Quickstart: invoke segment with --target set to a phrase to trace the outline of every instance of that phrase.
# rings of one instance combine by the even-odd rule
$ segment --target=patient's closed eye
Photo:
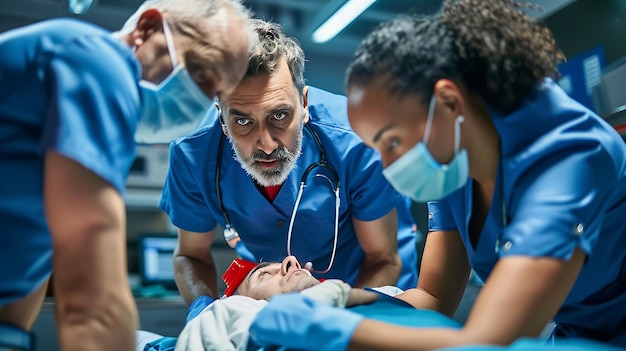
[[[258,279],[263,279],[271,277],[276,275],[280,273],[280,266],[276,267],[269,267],[265,269],[259,270],[257,275]]]

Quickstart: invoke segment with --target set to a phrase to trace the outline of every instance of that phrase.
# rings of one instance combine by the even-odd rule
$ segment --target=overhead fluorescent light
[[[373,4],[377,0],[348,0],[344,5],[331,16],[317,29],[312,33],[312,40],[316,43],[323,43],[328,41],[333,38],[362,13]]]
[[[92,5],[93,1],[94,0],[68,0],[68,8],[71,13],[79,15],[87,13]]]

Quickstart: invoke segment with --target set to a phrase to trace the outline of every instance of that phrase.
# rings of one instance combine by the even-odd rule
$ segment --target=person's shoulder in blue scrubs
[[[140,68],[128,47],[109,32],[87,23],[70,19],[54,19],[0,34],[0,78],[0,162],[2,170],[0,177],[0,220],[4,228],[0,237],[0,256],[3,263],[0,272],[0,306],[34,305],[42,298],[53,263],[53,242],[60,249],[54,252],[57,268],[62,267],[64,260],[76,260],[74,265],[94,268],[86,257],[79,258],[66,240],[75,240],[76,250],[88,249],[91,245],[82,242],[80,235],[88,221],[88,213],[112,208],[107,204],[91,202],[90,195],[98,191],[110,202],[122,201],[117,192],[123,191],[126,173],[134,157],[133,131],[140,105],[137,87]],[[55,281],[60,301],[67,297],[67,276],[58,271]],[[23,320],[14,320],[12,324],[28,330],[32,323],[26,314]],[[116,223],[117,212],[103,212],[102,220]],[[110,251],[111,257],[116,257],[116,251]],[[51,236],[50,231],[59,235]]]
[[[471,345],[509,345],[521,337],[538,337],[551,320],[556,323],[552,338],[582,338],[626,348],[626,231],[626,145],[618,133],[598,115],[570,97],[556,84],[557,64],[564,58],[549,30],[521,10],[518,1],[452,0],[443,3],[441,11],[428,17],[408,16],[385,23],[363,40],[347,71],[348,116],[353,128],[366,144],[380,151],[384,165],[383,174],[398,191],[419,202],[428,202],[429,231],[424,250],[417,289],[407,291],[402,297],[415,306],[453,315],[458,307],[472,269],[484,283],[462,329],[450,330],[397,328],[368,320],[356,320],[338,312],[292,328],[283,322],[311,312],[293,300],[277,299],[267,306],[250,328],[264,345],[298,330],[323,330],[316,336],[329,344],[354,349],[427,349]],[[288,346],[307,348],[305,339],[295,336]],[[333,324],[335,328],[322,328],[323,323]]]
[[[124,191],[126,176],[135,157],[135,141],[168,142],[195,129],[217,91],[230,92],[243,74],[247,57],[248,39],[245,33],[247,13],[239,4],[222,2],[198,8],[195,2],[166,0],[157,2],[148,1],[129,19],[122,31],[114,33],[86,22],[74,19],[52,19],[0,33],[0,195],[0,268],[0,345],[13,349],[34,349],[29,331],[36,318],[54,267],[54,293],[60,344],[65,348],[127,349],[132,345],[137,322],[137,312],[127,281]],[[197,34],[222,30],[229,41],[216,44],[230,60],[217,60],[194,44],[204,42],[205,36],[185,38],[168,17],[183,11]],[[201,80],[196,76],[204,67],[195,67],[194,76],[186,70],[186,57],[194,56],[212,64],[206,71],[219,70],[223,75]]]
[[[416,232],[410,212],[410,201],[395,191],[384,178],[379,154],[362,143],[347,121],[346,98],[304,84],[304,54],[296,42],[285,35],[278,24],[254,20],[262,45],[256,55],[250,58],[248,72],[236,90],[207,115],[200,130],[173,143],[170,148],[170,168],[159,205],[179,230],[179,246],[175,261],[181,292],[188,304],[201,295],[217,296],[217,275],[211,248],[218,227],[226,228],[225,235],[241,257],[251,261],[276,261],[289,254],[297,255],[317,277],[341,279],[356,286],[390,284],[408,288],[415,287],[417,279]]]

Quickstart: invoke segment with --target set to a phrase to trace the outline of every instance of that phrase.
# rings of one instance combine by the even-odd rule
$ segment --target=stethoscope
[[[330,260],[326,269],[322,270],[313,270],[311,262],[306,262],[304,267],[312,272],[321,273],[327,273],[332,267],[336,254],[338,241],[339,223],[340,195],[340,180],[337,172],[333,166],[326,160],[323,146],[319,137],[308,123],[303,126],[309,131],[313,138],[320,155],[320,160],[308,166],[301,177],[300,184],[295,203],[292,212],[288,229],[287,240],[287,254],[292,255],[291,251],[292,233],[297,212],[309,174],[316,168],[323,167],[330,171],[331,177],[322,173],[315,174],[314,177],[320,177],[328,181],[332,190],[335,195],[335,207],[334,230],[333,247]],[[222,153],[225,137],[224,133],[221,133],[217,157],[216,174],[215,172],[216,191],[218,202],[225,220],[224,233],[224,238],[233,249],[241,239],[237,231],[234,227],[226,210],[223,204],[220,186],[220,176]]]

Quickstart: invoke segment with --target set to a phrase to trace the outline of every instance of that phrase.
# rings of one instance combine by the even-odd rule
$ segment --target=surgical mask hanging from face
[[[214,103],[214,99],[208,98],[191,77],[183,64],[177,62],[176,54],[170,29],[164,19],[163,24],[164,34],[173,68],[172,72],[158,85],[141,79],[139,85],[143,102],[143,109],[134,138],[137,143],[168,143],[195,130],[208,110]]]
[[[455,121],[455,138],[454,145],[455,155],[450,163],[443,165],[437,162],[432,156],[426,147],[428,140],[435,107],[435,100],[434,95],[430,101],[423,140],[419,142],[411,149],[383,170],[383,175],[397,191],[418,202],[424,202],[442,199],[454,191],[465,185],[469,176],[469,170],[468,159],[466,150],[459,150],[460,144],[460,125],[465,119],[460,114]]]

